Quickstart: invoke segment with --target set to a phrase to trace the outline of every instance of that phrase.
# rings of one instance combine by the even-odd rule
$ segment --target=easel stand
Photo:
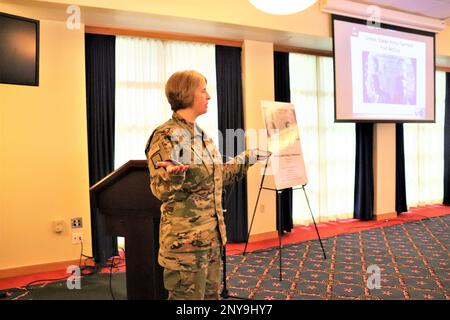
[[[230,296],[227,288],[226,271],[226,246],[223,246],[222,260],[223,264],[223,286],[222,291],[220,295],[223,299],[231,298],[234,299],[246,300],[250,300],[250,299],[237,296]]]
[[[280,190],[268,188],[263,187],[265,175],[269,160],[269,157],[266,162],[263,175],[254,209],[251,223],[246,242],[243,254],[245,256],[247,248],[255,216],[260,196],[262,189],[268,190],[275,191],[277,195],[277,213],[278,229],[279,251],[279,273],[280,281],[282,281],[282,247],[281,238],[282,234],[281,203],[281,195],[284,189]],[[314,217],[305,189],[305,184],[299,188],[292,188],[295,190],[303,189],[306,200],[310,211],[315,228],[323,253],[324,259],[327,259],[326,255],[321,239]]]
[[[220,295],[222,299],[226,299],[230,298],[244,300],[249,300],[251,299],[235,296],[230,296],[227,288],[226,271],[226,246],[227,245],[223,246],[223,251],[221,255],[222,256],[223,276],[223,286],[222,291]],[[225,202],[223,203],[227,204],[233,189],[231,189],[231,191],[226,198]],[[223,209],[224,214],[228,210],[224,209]]]

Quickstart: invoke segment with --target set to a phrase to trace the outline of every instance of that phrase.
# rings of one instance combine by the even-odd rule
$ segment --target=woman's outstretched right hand
[[[180,174],[186,172],[189,168],[189,166],[187,165],[179,164],[175,164],[170,161],[161,161],[163,162],[158,162],[157,161],[156,166],[165,168],[168,173],[171,174]]]

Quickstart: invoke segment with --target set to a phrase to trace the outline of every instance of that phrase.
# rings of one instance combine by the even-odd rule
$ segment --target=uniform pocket
[[[166,290],[170,291],[174,291],[181,287],[181,271],[168,269],[164,269],[163,274],[164,286]]]

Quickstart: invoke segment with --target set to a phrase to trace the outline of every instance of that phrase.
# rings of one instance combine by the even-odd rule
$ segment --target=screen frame
[[[31,86],[39,86],[39,71],[40,49],[40,21],[33,19],[14,15],[2,12],[0,12],[0,17],[4,17],[12,19],[23,22],[27,22],[35,25],[35,30],[36,52],[34,62],[35,69],[34,80],[31,82],[23,83],[3,81],[0,80],[0,84],[22,85]]]
[[[334,122],[337,123],[436,123],[436,51],[436,46],[435,33],[398,26],[382,23],[380,23],[380,28],[426,36],[431,37],[433,42],[433,67],[434,73],[432,78],[434,91],[433,92],[433,102],[434,100],[433,109],[433,120],[426,120],[392,119],[336,119],[337,112],[336,111],[337,107],[336,90],[336,72],[335,41],[335,32],[334,28],[336,20],[341,21],[358,24],[367,25],[368,21],[367,20],[333,14],[331,16],[332,38],[333,65],[334,89]]]

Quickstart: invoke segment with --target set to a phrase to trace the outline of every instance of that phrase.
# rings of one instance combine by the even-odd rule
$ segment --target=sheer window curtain
[[[202,73],[207,79],[207,88],[211,98],[207,113],[198,118],[198,125],[211,136],[218,146],[218,127],[216,81],[215,56],[215,45],[176,41],[166,41],[143,38],[117,36],[116,41],[116,105],[115,128],[115,168],[119,167],[128,161],[133,159],[145,159],[144,149],[148,138],[155,128],[170,119],[172,112],[165,96],[165,84],[168,78],[176,71],[192,69]]]
[[[436,76],[436,122],[419,124],[407,123],[404,124],[405,164],[405,172],[406,194],[408,208],[433,204],[442,203],[443,197],[443,174],[444,166],[443,162],[444,154],[444,133],[445,99],[445,72],[437,71]]]
[[[353,218],[353,211],[355,144],[354,124],[334,123],[334,94],[333,63],[332,58],[292,53],[290,57],[290,72],[291,102],[295,105],[302,146],[308,178],[308,184],[306,190],[316,221],[323,222],[349,218]],[[293,214],[294,224],[301,225],[308,225],[313,222],[302,190],[295,190],[293,196]]]

